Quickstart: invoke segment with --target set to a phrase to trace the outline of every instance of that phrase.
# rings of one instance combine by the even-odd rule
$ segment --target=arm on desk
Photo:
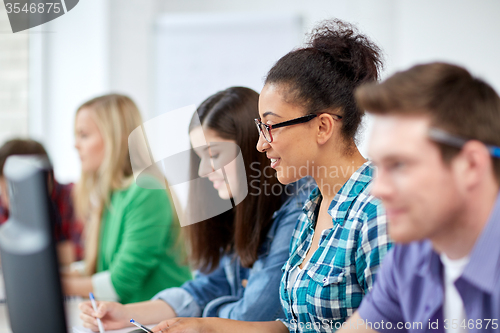
[[[66,295],[73,296],[88,297],[89,293],[93,291],[93,289],[91,277],[79,276],[62,276],[61,280],[63,291]]]
[[[171,333],[232,333],[236,332],[241,333],[287,333],[289,332],[285,325],[281,321],[258,322],[250,322],[219,318],[176,318],[163,321],[151,330],[156,333],[161,331]]]

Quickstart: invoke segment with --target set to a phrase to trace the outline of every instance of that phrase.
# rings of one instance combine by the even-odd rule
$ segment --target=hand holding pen
[[[96,313],[98,312],[97,307],[94,296],[92,292],[91,293],[90,291],[89,296],[93,309]],[[100,318],[97,318],[97,323],[99,330],[100,333],[104,333],[105,331],[104,329]]]
[[[116,302],[112,302],[102,301],[96,302],[97,312],[93,307],[91,301],[87,301],[80,303],[79,308],[81,312],[80,315],[84,327],[88,328],[94,331],[98,331],[99,329],[97,322],[97,318],[99,318],[103,326],[106,330],[114,330],[126,327],[126,326],[130,325],[128,321],[130,318],[131,314],[129,314],[124,305]]]

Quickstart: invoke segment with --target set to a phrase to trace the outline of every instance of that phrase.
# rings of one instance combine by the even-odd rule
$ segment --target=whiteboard
[[[155,26],[155,115],[193,104],[199,105],[204,99],[218,91],[223,90],[231,86],[246,86],[260,92],[263,86],[263,79],[268,71],[276,61],[301,43],[303,34],[300,16],[291,14],[247,13],[209,13],[205,14],[171,14],[160,16]]]

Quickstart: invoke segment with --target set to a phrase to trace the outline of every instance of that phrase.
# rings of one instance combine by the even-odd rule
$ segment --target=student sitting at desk
[[[74,272],[63,278],[63,287],[66,294],[88,297],[89,292],[93,292],[97,299],[117,300],[123,303],[137,302],[149,299],[159,291],[169,287],[179,286],[192,277],[189,268],[184,262],[182,245],[179,241],[179,228],[176,214],[166,190],[140,188],[134,181],[127,143],[129,134],[143,122],[134,101],[125,96],[113,94],[95,98],[83,104],[77,111],[75,123],[75,146],[78,151],[82,165],[82,174],[75,190],[75,202],[77,213],[85,222],[85,271]],[[151,178],[152,182],[161,181]]]
[[[76,220],[73,207],[72,194],[73,184],[61,184],[55,180],[53,173],[50,173],[48,181],[48,187],[56,218],[55,217],[56,224],[54,232],[55,239],[58,243],[58,250],[59,260],[62,265],[67,265],[74,261],[82,258],[83,250],[81,243],[82,224]],[[0,149],[0,224],[3,224],[9,217],[9,195],[5,178],[3,176],[3,168],[8,157],[12,155],[40,155],[49,158],[47,153],[43,146],[39,142],[28,139],[13,139],[6,142]]]
[[[179,318],[162,322],[152,331],[179,332],[264,332],[275,333],[296,332],[333,332],[352,314],[372,288],[381,262],[392,244],[387,232],[387,220],[381,201],[369,194],[375,167],[360,154],[355,143],[355,137],[364,112],[355,105],[354,87],[377,79],[380,62],[379,49],[366,37],[360,34],[350,25],[340,21],[328,21],[314,31],[307,47],[294,50],[280,59],[268,73],[259,101],[259,119],[255,119],[261,136],[256,148],[269,158],[280,182],[287,184],[307,175],[313,176],[318,186],[311,193],[293,233],[290,256],[283,268],[283,274],[279,291],[285,316],[279,321],[254,323],[214,318],[191,319]]]
[[[444,63],[432,63],[417,66],[395,74],[381,84],[362,87],[357,94],[358,102],[376,116],[370,148],[370,152],[379,170],[373,188],[374,195],[381,198],[388,210],[390,232],[397,244],[384,261],[372,292],[364,299],[359,309],[349,320],[342,333],[409,332],[488,333],[499,332],[500,306],[500,97],[489,84],[473,76],[464,68]]]
[[[252,321],[273,320],[283,316],[278,290],[283,266],[288,257],[290,239],[303,205],[314,185],[311,179],[303,179],[286,187],[279,184],[267,158],[254,149],[258,139],[258,133],[255,129],[254,118],[258,117],[258,93],[248,88],[232,87],[211,96],[201,104],[190,125],[190,138],[195,153],[192,159],[192,173],[204,177],[202,184],[208,186],[209,192],[199,192],[201,185],[190,187],[190,203],[197,203],[202,199],[231,199],[237,203],[236,207],[223,213],[187,227],[191,246],[191,258],[196,267],[203,272],[180,288],[172,288],[162,291],[151,301],[123,306],[117,303],[99,302],[99,314],[94,313],[89,302],[81,304],[85,326],[97,330],[95,315],[101,317],[105,328],[110,329],[130,326],[129,319],[133,318],[144,324],[155,324],[166,318],[178,316],[193,317],[217,317]],[[240,148],[244,166],[233,160],[235,155],[226,156],[236,145]],[[241,201],[246,184],[248,184],[248,195]],[[192,219],[196,211],[188,210]],[[197,217],[191,222],[200,221],[198,213]]]

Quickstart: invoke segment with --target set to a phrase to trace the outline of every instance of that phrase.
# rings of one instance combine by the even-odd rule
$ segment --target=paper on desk
[[[72,327],[73,333],[97,333],[95,332],[82,326],[74,326]],[[128,333],[132,331],[137,330],[137,327],[127,327],[127,328],[116,330],[110,330],[112,331],[107,330],[106,333]],[[151,329],[153,327],[157,325],[145,325],[146,327]]]

